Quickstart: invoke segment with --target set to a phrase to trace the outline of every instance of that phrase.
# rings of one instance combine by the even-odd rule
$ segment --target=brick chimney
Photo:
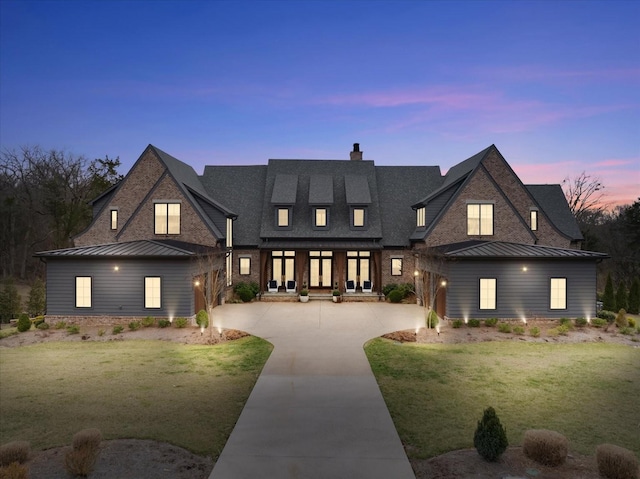
[[[361,161],[363,158],[363,152],[360,151],[359,143],[354,143],[353,146],[353,150],[350,154],[350,160],[353,161]]]

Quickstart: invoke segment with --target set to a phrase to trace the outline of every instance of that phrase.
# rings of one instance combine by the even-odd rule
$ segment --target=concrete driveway
[[[367,340],[390,331],[415,328],[424,324],[422,307],[414,305],[394,305],[383,303],[334,303],[326,301],[311,301],[307,303],[276,303],[260,302],[225,305],[215,309],[214,326],[239,329],[270,341],[275,348],[267,362],[209,479],[274,478],[342,478],[393,479],[415,478],[363,350],[363,345]]]

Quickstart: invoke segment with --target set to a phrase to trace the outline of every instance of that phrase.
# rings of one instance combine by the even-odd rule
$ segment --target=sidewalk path
[[[324,301],[311,301],[307,303],[277,303],[257,302],[241,305],[229,304],[215,309],[214,325],[243,330],[270,341],[274,348],[209,479],[280,478],[323,479],[347,478],[386,479],[416,479],[412,470],[363,350],[363,345],[367,340],[390,331],[414,328],[424,323],[422,308],[414,305],[392,305],[384,303],[335,303]]]

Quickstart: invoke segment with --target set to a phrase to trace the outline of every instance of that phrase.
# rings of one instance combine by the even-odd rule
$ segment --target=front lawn
[[[454,450],[473,447],[473,434],[485,407],[493,406],[506,429],[510,445],[521,445],[524,432],[528,429],[551,429],[564,434],[569,440],[571,449],[583,454],[593,455],[597,445],[608,442],[640,452],[639,416],[640,378],[640,349],[607,343],[555,344],[508,342],[489,342],[469,344],[400,344],[384,339],[374,339],[364,347],[399,434],[410,458],[423,459]]]
[[[160,341],[120,341],[81,343],[54,342],[30,346],[0,349],[0,444],[15,440],[27,440],[35,450],[70,444],[72,436],[82,428],[100,428],[105,439],[128,438],[153,439],[181,446],[197,454],[218,457],[272,349],[266,341],[253,337],[247,338],[214,346],[192,346]]]

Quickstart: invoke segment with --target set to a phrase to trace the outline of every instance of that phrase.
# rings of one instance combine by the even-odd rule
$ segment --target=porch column
[[[383,289],[381,284],[382,280],[381,261],[381,251],[373,251],[373,259],[374,281],[374,290],[379,293]]]
[[[296,279],[298,286],[298,292],[303,288],[304,283],[307,283],[304,279],[304,273],[307,261],[308,261],[308,253],[305,251],[298,251],[296,254]]]
[[[267,281],[267,263],[269,255],[269,252],[264,250],[260,250],[260,271],[259,269],[260,292],[264,292]]]
[[[338,291],[344,292],[345,275],[344,274],[346,255],[346,251],[335,251],[334,255],[336,262],[336,281],[338,284]]]

